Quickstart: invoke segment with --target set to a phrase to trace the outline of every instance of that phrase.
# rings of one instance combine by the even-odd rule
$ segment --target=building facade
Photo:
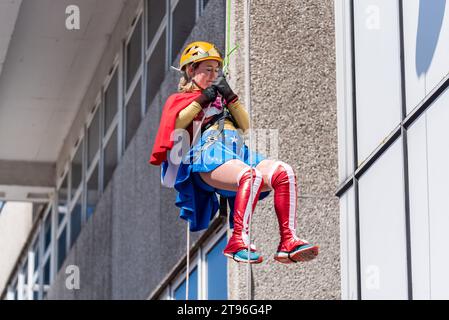
[[[449,155],[445,140],[449,115],[447,85],[449,43],[448,39],[449,9],[446,1],[384,1],[359,0],[355,1],[336,1],[336,36],[339,155],[339,187],[337,193],[340,199],[342,299],[447,299],[449,295],[446,270],[449,262],[444,247],[447,240],[448,212],[447,196],[449,171],[446,164]]]
[[[46,134],[39,141],[41,148],[28,157],[5,143],[0,168],[13,165],[15,169],[8,178],[1,176],[0,186],[4,187],[3,201],[30,200],[26,196],[8,197],[8,191],[16,184],[28,196],[33,187],[45,199],[33,198],[35,204],[44,204],[37,217],[23,254],[12,269],[1,298],[13,299],[186,299],[186,265],[189,258],[189,299],[337,299],[341,298],[339,204],[335,193],[339,186],[338,173],[334,6],[333,1],[251,1],[250,29],[251,117],[258,150],[290,164],[297,174],[299,193],[298,235],[319,245],[321,251],[317,259],[306,264],[282,265],[272,259],[279,241],[278,228],[271,196],[258,204],[252,223],[252,236],[266,259],[264,263],[252,267],[252,276],[248,279],[247,267],[225,259],[221,253],[230,231],[227,223],[226,208],[222,208],[206,231],[190,234],[187,240],[186,226],[174,204],[176,193],[160,185],[160,168],[148,165],[148,160],[165,100],[176,90],[180,75],[169,67],[177,66],[182,48],[188,43],[197,40],[212,41],[224,52],[238,45],[230,60],[230,83],[244,103],[248,102],[245,96],[245,27],[247,23],[245,1],[205,0],[139,0],[87,1],[47,1],[25,0],[16,2],[18,12],[0,80],[0,110],[7,112],[7,100],[1,100],[2,93],[12,90],[18,100],[45,92],[48,96],[33,110],[47,122]],[[80,29],[71,30],[64,27],[77,11],[66,10],[69,5],[79,6]],[[20,58],[25,46],[36,43],[31,62]],[[33,171],[32,180],[21,181],[21,167]],[[23,88],[17,87],[19,70],[29,76]],[[45,116],[38,111],[50,109],[50,102],[54,110]],[[23,62],[38,69],[21,70]],[[8,134],[21,134],[12,127]],[[52,41],[40,48],[40,41]],[[188,240],[190,245],[189,256],[185,248]]]

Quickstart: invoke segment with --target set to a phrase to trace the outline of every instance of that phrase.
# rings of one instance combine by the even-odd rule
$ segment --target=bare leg
[[[214,171],[210,172],[204,172],[200,173],[201,178],[208,184],[213,187],[220,189],[232,191],[238,191],[237,179],[238,175],[241,171],[241,170],[250,167],[243,162],[239,160],[234,159],[229,161],[215,169]],[[263,180],[263,185],[262,192],[272,190],[268,182],[268,176],[273,166],[276,161],[272,160],[265,159],[260,162],[255,168],[262,172]]]
[[[263,180],[262,173],[255,168],[251,168],[241,161],[235,159],[225,163],[209,173],[200,173],[203,180],[208,184],[216,188],[225,190],[236,191],[234,206],[234,230],[223,252],[226,256],[239,262],[252,263],[260,263],[263,259],[256,251],[255,247],[250,244],[248,233],[249,231],[249,223],[259,197],[263,184]],[[247,250],[250,246],[251,250]]]

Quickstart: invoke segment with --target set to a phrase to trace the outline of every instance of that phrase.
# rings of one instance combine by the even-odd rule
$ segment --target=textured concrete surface
[[[279,1],[257,0],[252,2],[251,13],[251,70],[252,120],[254,129],[277,129],[279,138],[279,159],[290,164],[297,174],[299,197],[298,235],[321,246],[321,253],[315,261],[305,264],[283,265],[272,260],[278,244],[278,228],[271,196],[258,204],[253,221],[252,235],[266,260],[262,265],[253,266],[253,297],[257,299],[340,299],[339,240],[339,215],[338,198],[334,197],[337,184],[337,136],[333,1]],[[231,71],[232,83],[244,101],[244,0],[235,1],[233,24],[235,42],[242,46],[233,59],[234,64]],[[229,272],[230,298],[248,299],[246,283],[246,266],[230,264]]]

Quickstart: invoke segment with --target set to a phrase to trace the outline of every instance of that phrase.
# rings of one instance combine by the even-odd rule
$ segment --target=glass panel
[[[128,89],[142,61],[142,38],[141,40],[142,32],[141,20],[140,16],[139,19],[134,30],[130,40],[126,48],[126,59],[127,71],[126,84],[127,84],[126,88]]]
[[[183,0],[179,1],[173,13],[173,29],[172,50],[172,54],[171,61],[174,61],[177,56],[182,49],[183,45],[190,33],[195,24],[196,14],[196,0]]]
[[[447,57],[449,50],[449,15],[449,4],[444,0],[427,1],[413,0],[403,1],[404,32],[405,64],[407,108],[407,112],[412,111],[419,103],[442,79],[446,75],[449,68],[449,63]]]
[[[357,103],[358,162],[365,160],[384,139],[399,123],[401,119],[401,102],[399,42],[398,1],[372,0],[358,0],[354,2],[355,22],[355,46],[356,56],[355,60]]]
[[[50,285],[50,260],[52,259],[47,259],[47,261],[44,266],[43,271],[43,277],[44,285]]]
[[[67,226],[64,226],[63,230],[59,238],[58,239],[58,268],[57,266],[58,271],[59,271],[65,259],[66,255],[66,250],[67,236],[66,229],[67,231]]]
[[[141,120],[141,81],[139,81],[126,107],[126,133],[125,148],[126,148],[137,130]]]
[[[81,230],[82,216],[82,214],[81,197],[80,196],[71,213],[71,237],[70,246],[74,246],[73,245],[77,238]]]
[[[227,300],[227,259],[222,253],[225,247],[227,242],[226,236],[223,236],[217,244],[208,252],[206,256],[207,270],[207,276],[208,300]]]
[[[99,188],[98,183],[98,165],[97,165],[92,175],[89,179],[87,183],[87,210],[86,215],[88,220],[93,213],[94,213],[98,200],[99,197],[98,192]]]
[[[111,81],[105,93],[105,99],[104,106],[105,104],[104,127],[104,133],[105,135],[110,126],[118,110],[118,73],[116,70]]]
[[[449,131],[447,124],[449,120],[449,92],[447,89],[434,103],[422,117],[417,120],[409,130],[409,157],[410,179],[410,212],[413,286],[414,298],[421,299],[449,299],[449,293],[447,289],[449,285],[449,276],[447,272],[449,268],[449,259],[446,252],[446,247],[449,240],[449,235],[447,231],[449,227],[449,204],[447,200],[449,187],[449,150],[447,146],[447,138]]]
[[[82,140],[79,144],[78,148],[72,161],[72,181],[71,198],[73,199],[74,196],[76,191],[80,185],[81,184],[82,176],[82,154],[83,142]]]
[[[189,276],[189,297],[188,295],[189,300],[197,300],[198,298],[198,274],[196,266],[192,271]],[[176,300],[185,300],[186,298],[186,282],[185,280],[175,289],[174,296]]]
[[[357,273],[356,238],[356,226],[355,207],[354,188],[350,187],[340,198],[340,230],[341,270],[342,299],[347,300],[357,300]]]
[[[98,108],[92,121],[88,129],[88,166],[89,168],[95,155],[98,152],[100,144],[100,130],[99,132],[100,124],[100,109]]]
[[[148,4],[147,8],[148,12],[148,44],[152,44],[151,43],[163,19],[166,12],[166,1],[162,0],[148,0]]]
[[[403,175],[402,149],[401,140],[398,140],[385,152],[359,180],[360,233],[361,271],[362,299],[408,299],[407,280],[405,221]]]
[[[148,108],[159,89],[161,84],[164,79],[165,74],[166,54],[166,36],[164,31],[159,40],[149,60],[147,74],[147,108]]]
[[[34,268],[33,272],[36,272],[38,269],[40,260],[39,257],[39,249],[38,241],[35,241],[37,242],[33,245],[34,259]]]
[[[68,175],[66,175],[60,188],[58,191],[58,226],[60,225],[64,217],[68,210],[68,201],[67,196],[68,198],[68,192],[67,188],[68,184],[67,179]]]
[[[45,228],[44,249],[44,253],[46,252],[50,245],[51,241],[51,210],[50,208],[50,212],[47,216],[45,222]]]
[[[209,1],[210,0],[203,0],[203,7],[204,9],[207,5]]]
[[[104,154],[104,189],[106,189],[106,187],[110,180],[116,167],[117,163],[118,152],[117,145],[117,128],[116,128],[106,146]]]

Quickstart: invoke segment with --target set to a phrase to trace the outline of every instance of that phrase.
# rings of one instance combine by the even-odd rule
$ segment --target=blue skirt
[[[233,226],[233,211],[236,192],[214,188],[203,181],[199,173],[212,171],[229,160],[236,159],[240,160],[246,164],[254,167],[258,165],[265,157],[255,152],[251,152],[244,142],[238,131],[234,130],[224,130],[222,134],[218,136],[218,130],[207,130],[193,147],[189,151],[180,165],[178,170],[174,187],[178,192],[175,205],[181,208],[180,217],[186,220],[190,221],[190,231],[199,231],[205,229],[209,226],[210,221],[215,215],[219,207],[217,193],[222,197],[227,198],[230,210],[230,217],[231,229]],[[270,191],[260,193],[259,200],[263,199],[269,195]]]

